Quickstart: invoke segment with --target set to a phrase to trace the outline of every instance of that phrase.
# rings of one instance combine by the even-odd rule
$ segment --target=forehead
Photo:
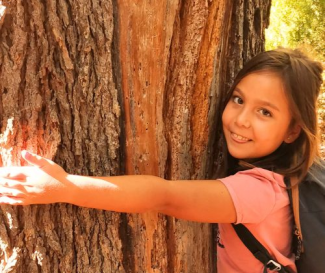
[[[258,100],[263,101],[268,101],[273,104],[283,107],[284,106],[288,106],[288,101],[285,90],[283,82],[280,76],[274,73],[270,72],[259,72],[257,73],[252,73],[244,77],[237,85],[234,90],[234,92],[240,92],[246,99],[250,99],[258,101]]]
[[[277,74],[275,72],[269,71],[259,71],[248,74],[241,79],[237,85],[248,84],[252,85],[252,87],[254,87],[258,85],[260,85],[263,87],[273,86],[274,87],[278,87],[284,90],[284,86],[282,78]]]

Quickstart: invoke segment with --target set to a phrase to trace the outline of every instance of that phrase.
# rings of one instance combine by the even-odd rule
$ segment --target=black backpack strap
[[[267,269],[278,272],[283,273],[288,273],[289,271],[282,265],[274,260],[268,251],[254,236],[243,224],[232,224],[238,236],[244,244],[250,251],[264,266],[264,273],[266,273]]]
[[[293,233],[292,248],[293,252],[295,255],[295,259],[296,261],[300,259],[301,255],[304,251],[302,237],[301,238],[301,233],[296,225],[296,223],[295,219],[293,219],[293,223],[294,227]],[[284,181],[287,187],[287,192],[289,197],[291,212],[292,210],[293,217],[295,217],[294,213],[293,212],[293,206],[292,191],[290,181],[290,179],[286,177],[285,176]]]

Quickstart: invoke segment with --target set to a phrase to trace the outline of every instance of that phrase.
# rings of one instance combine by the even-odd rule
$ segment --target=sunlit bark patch
[[[14,128],[13,124],[14,122],[14,118],[10,118],[7,120],[7,124],[6,128],[2,134],[0,134],[0,154],[2,162],[4,166],[8,166],[12,165],[13,161],[12,154],[12,147],[6,144],[10,143],[10,139],[11,137],[14,133]],[[1,5],[1,1],[0,3]]]
[[[6,9],[6,7],[2,5],[2,1],[0,1],[0,24],[1,24],[4,18],[5,13]]]
[[[12,272],[12,271],[15,267],[17,263],[18,259],[18,255],[20,251],[20,248],[16,247],[14,247],[12,252],[11,255],[5,255],[5,258],[3,259],[1,259],[0,266],[0,272]],[[3,246],[4,245],[1,245],[1,249]]]

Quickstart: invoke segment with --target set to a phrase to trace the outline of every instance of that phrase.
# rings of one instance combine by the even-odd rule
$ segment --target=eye
[[[260,112],[263,116],[270,117],[272,116],[271,112],[266,109],[263,109],[263,108],[259,110],[259,114]]]
[[[238,96],[233,96],[232,99],[233,102],[237,104],[243,104],[243,100]]]

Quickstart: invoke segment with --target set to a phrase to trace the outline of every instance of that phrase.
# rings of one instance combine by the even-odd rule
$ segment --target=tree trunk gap
[[[49,0],[43,1],[5,0],[1,3],[6,8],[0,22],[0,163],[4,166],[25,164],[20,157],[21,150],[27,149],[54,160],[72,174],[107,176],[123,174],[149,174],[171,179],[215,178],[221,170],[220,129],[221,103],[235,75],[247,59],[264,50],[264,30],[268,25],[271,0],[235,1],[217,0],[106,1],[94,0]],[[21,206],[0,206],[0,272],[30,273],[43,272],[67,273],[154,272],[216,272],[215,225],[184,221],[155,213],[137,214],[125,214],[78,207],[67,204]]]

